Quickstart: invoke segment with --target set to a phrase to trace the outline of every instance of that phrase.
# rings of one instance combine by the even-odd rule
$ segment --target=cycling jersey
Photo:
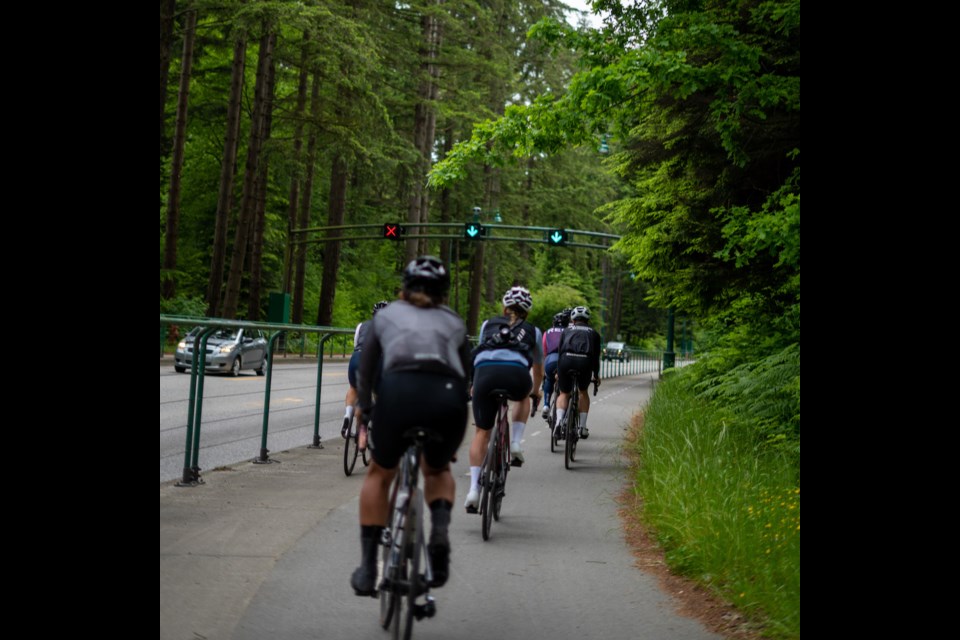
[[[382,357],[383,376],[400,371],[441,373],[466,382],[471,372],[470,349],[463,320],[451,309],[444,305],[427,308],[420,308],[404,300],[397,300],[378,312],[371,322],[365,338],[357,383],[358,405],[365,413],[371,406],[377,366]]]

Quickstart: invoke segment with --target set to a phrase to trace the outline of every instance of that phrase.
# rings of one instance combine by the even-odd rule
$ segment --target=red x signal
[[[404,230],[402,226],[398,224],[388,224],[383,224],[383,230],[382,237],[388,239],[399,240],[404,232]]]

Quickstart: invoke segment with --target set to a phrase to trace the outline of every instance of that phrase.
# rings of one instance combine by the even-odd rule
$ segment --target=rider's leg
[[[354,572],[351,578],[351,583],[357,595],[372,595],[376,588],[375,584],[377,569],[377,549],[381,533],[388,521],[389,502],[388,493],[390,484],[396,473],[396,469],[390,470],[384,468],[372,461],[364,479],[360,497],[361,553],[361,564]]]
[[[424,462],[422,466],[425,482],[424,496],[431,512],[431,529],[428,547],[433,571],[433,580],[430,586],[439,587],[446,583],[449,575],[449,567],[450,545],[448,532],[451,516],[452,505],[455,495],[455,481],[451,473],[449,464],[440,469],[432,468]]]

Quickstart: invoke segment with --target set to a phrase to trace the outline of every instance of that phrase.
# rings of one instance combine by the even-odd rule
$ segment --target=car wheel
[[[238,376],[240,371],[241,365],[240,357],[238,355],[233,361],[230,371],[230,375],[234,377]]]
[[[258,376],[264,376],[265,374],[266,358],[265,356],[262,360],[260,365],[255,371]]]
[[[178,373],[185,373],[186,370],[185,367],[175,366],[175,371]]]

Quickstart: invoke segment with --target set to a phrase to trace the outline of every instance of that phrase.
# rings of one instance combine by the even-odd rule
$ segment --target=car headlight
[[[215,350],[219,354],[227,354],[231,353],[234,349],[236,345],[224,345]]]
[[[186,342],[185,340],[181,340],[177,345],[177,349],[181,351],[185,351],[186,349]]]

